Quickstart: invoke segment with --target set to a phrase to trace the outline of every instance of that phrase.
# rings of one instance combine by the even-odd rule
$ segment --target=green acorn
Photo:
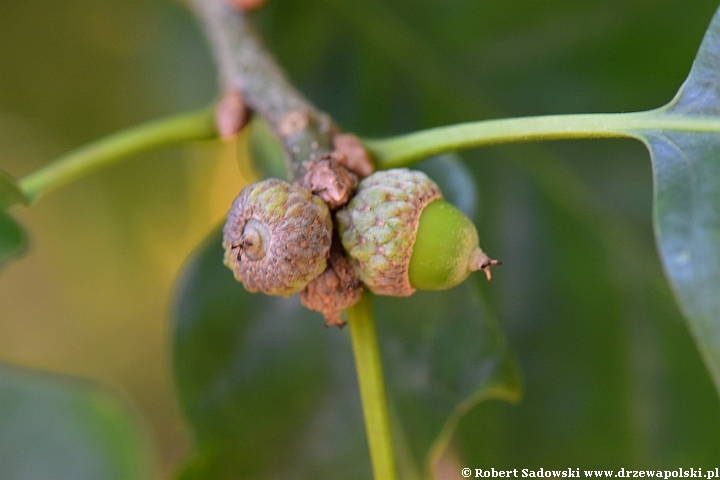
[[[489,267],[501,263],[491,259],[480,249],[477,231],[472,222],[455,207],[444,200],[437,185],[423,173],[406,169],[394,169],[375,173],[361,181],[356,194],[344,209],[336,212],[342,242],[354,270],[371,291],[379,295],[410,296],[416,289],[435,290],[447,289],[460,283],[473,271],[484,270],[490,280]]]
[[[233,271],[237,280],[242,282],[249,292],[263,292],[267,294],[289,296],[302,290],[308,283],[321,274],[326,268],[331,244],[332,222],[328,207],[320,198],[311,194],[307,189],[276,179],[268,179],[246,186],[234,201],[223,230],[224,263]]]

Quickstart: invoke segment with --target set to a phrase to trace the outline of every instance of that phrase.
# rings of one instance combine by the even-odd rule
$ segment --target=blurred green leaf
[[[671,469],[681,464],[712,465],[720,451],[720,411],[715,390],[668,287],[661,290],[654,287],[655,280],[664,281],[658,260],[656,275],[616,260],[594,233],[583,228],[582,221],[552,202],[544,199],[527,184],[518,184],[516,192],[526,186],[533,195],[527,200],[535,207],[533,219],[546,229],[503,247],[499,254],[506,262],[493,278],[493,288],[512,282],[511,305],[521,313],[514,322],[504,322],[520,360],[526,384],[524,398],[516,407],[487,401],[462,419],[455,442],[466,464],[500,468],[581,468],[615,469],[624,468]]]
[[[294,478],[327,477],[332,472],[347,472],[349,478],[368,478],[371,474],[349,341],[346,331],[322,328],[322,318],[301,308],[296,296],[289,299],[248,293],[222,263],[221,235],[216,231],[185,268],[177,294],[174,352],[174,368],[180,399],[194,432],[197,448],[180,478],[286,478],[291,471]]]
[[[252,164],[252,171],[248,172],[248,168],[245,161],[240,161],[240,168],[246,178],[277,178],[286,180],[288,176],[285,161],[285,155],[282,144],[262,117],[258,115],[254,115],[247,127],[249,129],[248,138],[248,147]]]
[[[6,172],[0,168],[0,211],[4,210],[8,207],[18,203],[25,203],[26,201],[25,197],[19,187],[16,180]]]
[[[419,291],[409,298],[376,297],[377,321],[391,405],[400,422],[395,428],[396,434],[407,447],[414,463],[425,466],[436,459],[427,456],[441,453],[454,429],[459,416],[482,400],[495,399],[518,402],[521,394],[521,379],[515,360],[495,320],[487,312],[474,284],[476,278],[471,278],[452,289],[443,291]]]
[[[156,474],[152,448],[144,430],[136,416],[119,397],[106,389],[92,383],[0,363],[0,477],[7,480],[46,479],[150,479]]]
[[[26,243],[25,234],[21,227],[17,223],[14,219],[4,212],[0,211],[0,270],[10,260],[24,251]]]
[[[719,392],[720,386],[720,134],[699,132],[659,131],[644,132],[644,139],[651,152],[655,186],[654,211],[654,223],[657,240],[665,270]],[[707,31],[689,76],[672,102],[658,111],[660,116],[669,115],[690,118],[720,118],[720,11],[718,9]]]
[[[247,293],[221,261],[220,234],[215,232],[187,265],[177,294],[174,368],[181,401],[195,433],[197,451],[182,469],[181,478],[334,478],[341,472],[343,478],[369,479],[371,473],[348,331],[321,328],[323,321],[319,314],[303,309],[295,297],[288,299]],[[496,324],[488,319],[471,283],[446,292],[419,293],[408,299],[379,298],[377,302],[378,327],[392,413],[397,419],[395,430],[403,478],[416,477],[436,441],[441,448],[454,426],[454,412],[487,397],[518,399],[519,376]]]

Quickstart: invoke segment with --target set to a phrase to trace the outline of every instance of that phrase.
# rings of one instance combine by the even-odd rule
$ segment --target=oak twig
[[[305,162],[316,160],[322,155],[332,150],[332,138],[337,131],[329,115],[319,111],[292,86],[281,69],[268,52],[250,24],[244,12],[223,0],[190,0],[190,4],[200,21],[211,46],[219,71],[219,79],[222,91],[239,90],[249,108],[263,117],[274,132],[282,141],[286,154],[290,181],[301,180],[306,172]]]

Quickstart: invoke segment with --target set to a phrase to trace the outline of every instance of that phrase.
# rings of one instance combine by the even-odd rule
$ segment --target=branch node
[[[226,90],[216,108],[216,124],[220,137],[224,140],[230,140],[246,126],[249,120],[249,112],[242,94],[238,89],[231,88]]]
[[[282,116],[278,124],[278,132],[282,138],[290,137],[298,133],[307,128],[310,122],[310,118],[307,112],[300,110],[291,110]]]
[[[333,138],[334,151],[346,158],[345,162],[348,169],[354,173],[361,179],[371,175],[375,169],[368,153],[357,136],[350,134],[336,134]]]
[[[246,13],[248,13],[257,10],[265,4],[267,0],[226,0],[230,6],[234,7]]]
[[[318,160],[305,163],[306,173],[301,183],[306,188],[326,202],[331,210],[336,210],[344,206],[350,199],[358,183],[358,177],[346,167],[346,157],[334,152],[324,155]]]

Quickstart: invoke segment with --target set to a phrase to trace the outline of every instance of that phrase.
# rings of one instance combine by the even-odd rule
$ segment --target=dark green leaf
[[[57,375],[12,366],[0,363],[0,477],[7,480],[44,479],[135,479],[152,478],[156,472],[151,445],[135,414],[114,393],[91,383]]]
[[[323,321],[318,314],[304,310],[295,297],[288,299],[247,293],[223,265],[219,234],[214,234],[187,267],[177,295],[174,369],[182,403],[192,425],[198,449],[181,471],[181,478],[338,478],[369,478],[371,472],[348,331],[322,328]],[[398,421],[395,430],[402,454],[399,462],[406,478],[421,470],[431,447],[448,436],[440,433],[449,420],[455,422],[454,411],[487,397],[517,399],[519,386],[517,370],[494,323],[488,320],[470,282],[450,291],[420,294],[406,299],[381,298],[377,300],[378,326],[391,405]]]
[[[506,261],[494,276],[492,288],[509,284],[508,301],[512,309],[503,317],[514,349],[518,354],[526,383],[524,399],[516,407],[487,401],[461,420],[458,437],[453,440],[466,464],[502,468],[565,468],[569,466],[603,469],[672,469],[680,463],[699,465],[713,463],[720,452],[720,411],[716,394],[699,355],[668,288],[657,289],[653,284],[664,281],[657,257],[657,274],[619,261],[612,251],[606,251],[596,233],[582,228],[582,220],[534,194],[532,203],[537,223],[543,230],[521,229],[527,238],[503,247],[498,254]],[[509,232],[518,232],[518,226],[511,226]]]
[[[515,402],[520,399],[521,382],[516,363],[495,320],[489,316],[473,284],[476,279],[471,278],[455,288],[444,291],[419,291],[409,298],[378,297],[376,303],[378,328],[392,409],[400,420],[395,433],[408,448],[415,464],[425,467],[430,455],[440,452],[454,429],[458,417],[482,400],[499,399]]]
[[[349,341],[346,331],[322,328],[322,318],[303,310],[295,296],[289,299],[247,293],[223,264],[220,235],[214,233],[186,268],[178,292],[174,349],[174,368],[181,402],[193,428],[198,450],[185,468],[182,478],[286,478],[290,471],[295,478],[326,477],[335,469],[349,473],[347,478],[369,478],[370,471]]]
[[[5,209],[10,206],[19,203],[26,203],[25,197],[19,187],[16,180],[6,172],[0,168],[0,211],[6,210]]]
[[[26,242],[25,235],[21,227],[15,222],[13,218],[8,215],[4,212],[0,211],[0,270],[9,260],[23,252]]]
[[[714,133],[667,131],[646,131],[643,136],[652,156],[655,186],[654,223],[658,245],[666,272],[717,387],[720,392],[720,138],[720,134]],[[703,41],[690,74],[674,100],[660,111],[660,115],[670,115],[695,118],[719,117],[720,113],[720,9],[715,15]]]

